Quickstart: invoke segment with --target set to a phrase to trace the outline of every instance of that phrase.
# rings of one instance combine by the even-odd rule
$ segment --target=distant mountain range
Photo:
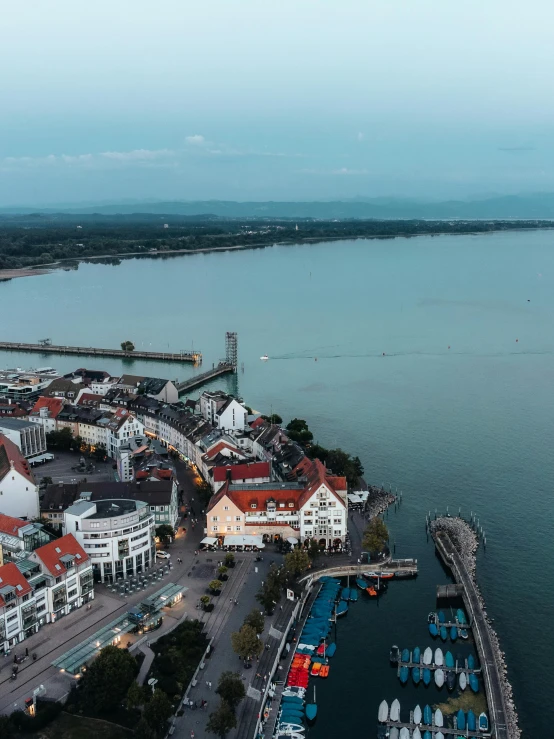
[[[458,219],[468,220],[489,219],[554,219],[554,193],[538,193],[526,195],[500,196],[464,201],[455,200],[434,202],[395,198],[358,199],[339,201],[287,202],[272,201],[262,202],[206,201],[190,202],[181,201],[124,202],[109,204],[38,208],[18,207],[0,208],[0,215],[31,214],[52,215],[56,213],[74,216],[78,214],[88,215],[97,214],[113,216],[119,215],[148,214],[159,216],[213,216],[222,218],[317,219]]]

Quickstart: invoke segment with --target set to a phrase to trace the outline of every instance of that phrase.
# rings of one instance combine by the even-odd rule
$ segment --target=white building
[[[178,402],[179,396],[176,386],[172,381],[161,378],[156,378],[128,375],[122,375],[114,386],[127,392],[140,395],[144,395],[166,403],[174,403]]]
[[[211,423],[216,427],[225,431],[243,431],[247,425],[247,420],[248,414],[246,408],[242,405],[233,397],[221,391],[207,391],[201,394],[199,401],[200,412],[203,418]]]
[[[104,582],[110,582],[132,576],[149,569],[155,562],[155,545],[154,538],[155,520],[146,503],[127,499],[108,499],[92,501],[87,499],[87,493],[81,493],[82,499],[76,502],[65,511],[63,529],[65,533],[72,533],[91,558],[95,579]]]
[[[45,428],[41,425],[36,424],[18,419],[8,418],[0,418],[0,434],[3,434],[15,444],[17,445],[24,457],[29,458],[35,457],[46,452],[46,443]]]
[[[104,445],[110,458],[116,459],[118,450],[121,445],[125,445],[134,437],[143,437],[145,432],[143,424],[132,414],[124,408],[119,408],[112,413],[104,413],[98,417],[85,415],[79,416],[77,412],[78,434],[86,443],[93,447]]]
[[[36,423],[42,425],[46,434],[57,429],[57,417],[63,408],[64,404],[64,399],[55,397],[39,397],[28,416],[29,422]]]
[[[17,446],[0,433],[0,510],[7,515],[23,519],[33,519],[39,517],[39,502],[38,489],[27,461]]]
[[[25,371],[18,369],[0,371],[0,397],[5,397],[14,400],[31,400],[35,399],[45,391],[53,381],[60,376],[54,369],[45,367],[34,370]]]

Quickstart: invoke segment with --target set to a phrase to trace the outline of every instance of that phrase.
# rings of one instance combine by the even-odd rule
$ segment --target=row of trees
[[[107,450],[105,445],[101,443],[97,444],[94,449],[84,441],[82,437],[78,435],[74,437],[69,427],[65,427],[59,430],[54,430],[47,433],[46,438],[48,448],[61,451],[79,451],[83,454],[89,455],[98,461],[103,461],[107,455]]]

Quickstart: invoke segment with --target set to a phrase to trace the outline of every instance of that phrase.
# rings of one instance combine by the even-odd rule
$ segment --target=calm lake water
[[[399,487],[405,496],[400,513],[389,517],[399,556],[417,556],[422,573],[415,583],[399,583],[378,609],[361,603],[347,617],[352,633],[335,659],[346,659],[342,681],[330,677],[324,690],[332,691],[345,735],[372,734],[380,699],[401,697],[396,678],[382,685],[390,644],[426,647],[425,616],[434,604],[434,586],[444,575],[425,536],[424,521],[428,510],[476,511],[487,534],[487,554],[480,553],[479,580],[507,657],[524,735],[530,738],[552,734],[545,707],[554,689],[554,646],[547,616],[554,606],[554,552],[552,547],[554,462],[551,446],[554,410],[554,234],[538,232],[327,243],[149,260],[126,260],[119,266],[81,265],[78,270],[0,283],[3,339],[33,341],[48,336],[56,343],[117,347],[128,338],[144,349],[198,349],[204,353],[204,369],[223,356],[225,330],[238,330],[241,372],[214,384],[240,393],[248,404],[262,411],[306,418],[320,444],[340,446],[363,459],[367,481]],[[190,366],[36,355],[0,354],[0,367],[52,365],[65,372],[80,365],[183,379],[196,371]],[[365,724],[349,707],[355,703],[366,707]],[[322,722],[316,730],[318,736],[336,736]],[[358,642],[375,649],[362,656]],[[258,359],[266,352],[271,358],[266,364]]]

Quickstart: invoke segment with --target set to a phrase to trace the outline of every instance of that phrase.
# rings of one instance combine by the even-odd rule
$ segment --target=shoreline
[[[136,258],[155,259],[186,255],[205,254],[217,252],[250,250],[280,246],[289,246],[340,241],[379,240],[390,240],[398,238],[408,239],[425,237],[432,238],[436,236],[484,236],[497,233],[516,233],[554,230],[554,225],[548,226],[544,225],[530,228],[492,229],[485,231],[478,231],[472,230],[452,232],[448,231],[438,231],[430,233],[412,233],[400,232],[393,234],[388,233],[346,237],[341,235],[325,237],[315,236],[275,242],[271,243],[267,242],[253,243],[238,245],[208,247],[196,249],[181,249],[175,250],[147,252],[142,251],[66,258],[47,264],[38,264],[34,267],[25,267],[14,269],[0,269],[0,282],[4,282],[18,278],[48,274],[64,269],[64,265],[74,265],[78,268],[79,264],[104,260],[124,260]]]

